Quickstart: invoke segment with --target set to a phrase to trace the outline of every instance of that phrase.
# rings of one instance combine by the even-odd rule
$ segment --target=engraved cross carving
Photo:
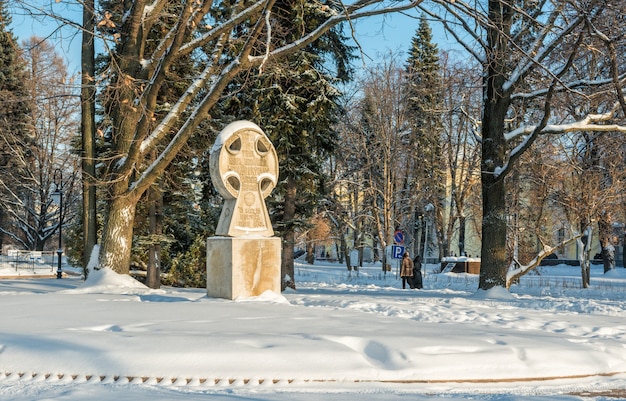
[[[215,235],[222,235],[235,237],[245,235],[273,236],[273,231],[264,199],[268,196],[276,185],[278,174],[278,160],[275,149],[267,137],[259,127],[249,121],[238,121],[229,125],[219,134],[210,156],[210,167],[213,184],[223,197],[225,201]]]

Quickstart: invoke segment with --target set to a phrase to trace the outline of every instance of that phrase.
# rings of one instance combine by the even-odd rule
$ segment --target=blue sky
[[[12,21],[11,28],[14,34],[18,37],[20,44],[31,37],[36,36],[49,39],[50,42],[54,43],[56,52],[66,59],[71,73],[79,72],[80,68],[80,55],[81,39],[77,30],[69,27],[59,28],[59,23],[55,21],[40,20],[24,15],[22,11],[12,9],[9,5],[9,12],[11,13]],[[74,12],[68,11],[63,13],[63,17],[76,22],[82,21],[82,14],[78,11]],[[59,8],[65,6],[59,5]]]
[[[409,15],[405,14],[381,15],[355,21],[356,37],[364,53],[363,62],[357,62],[357,67],[376,64],[385,56],[391,53],[402,58],[406,57],[412,38],[415,34],[419,23],[418,12],[413,12]],[[45,23],[17,14],[12,14],[12,28],[15,35],[19,38],[20,42],[34,35],[41,37],[48,37],[55,45],[57,52],[67,60],[70,73],[78,73],[80,68],[80,37],[75,29],[67,27],[60,29],[55,21]],[[431,24],[435,40],[442,50],[451,47],[437,25]],[[82,18],[80,11],[72,12],[68,10],[63,17],[79,22]]]
[[[356,38],[368,57],[377,60],[390,53],[396,54],[406,54],[409,49],[412,37],[414,36],[419,24],[419,19],[401,14],[383,15],[370,17],[355,22],[356,34]]]

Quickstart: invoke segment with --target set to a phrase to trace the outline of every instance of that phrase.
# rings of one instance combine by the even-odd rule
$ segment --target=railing
[[[9,250],[7,255],[0,255],[0,264],[6,267],[9,266],[17,271],[20,269],[29,269],[34,270],[49,269],[53,272],[58,257],[56,252],[52,251],[33,251],[13,250]]]

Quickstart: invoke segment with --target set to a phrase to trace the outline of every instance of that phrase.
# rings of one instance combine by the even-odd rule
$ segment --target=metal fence
[[[0,255],[0,264],[5,268],[9,267],[15,269],[15,271],[22,269],[29,269],[34,270],[50,269],[52,272],[57,263],[57,253],[53,251],[34,251],[10,250],[7,255]]]

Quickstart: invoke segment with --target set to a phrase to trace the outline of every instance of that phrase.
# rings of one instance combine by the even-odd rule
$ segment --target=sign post
[[[397,277],[398,279],[401,262],[401,260],[405,251],[405,247],[400,245],[393,245],[392,248],[392,258],[396,260],[396,279]]]

